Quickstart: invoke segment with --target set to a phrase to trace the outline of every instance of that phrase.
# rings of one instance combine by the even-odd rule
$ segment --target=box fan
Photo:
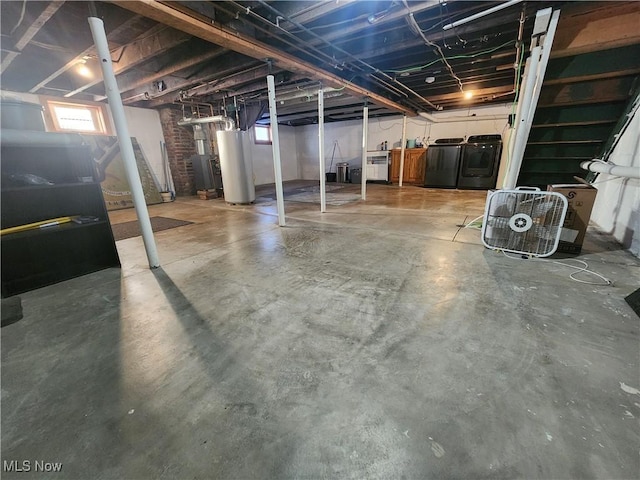
[[[557,249],[567,209],[567,199],[562,195],[555,192],[541,191],[537,188],[518,187],[514,190],[502,190],[492,191],[488,193],[482,228],[482,242],[487,248],[540,257],[551,256]]]

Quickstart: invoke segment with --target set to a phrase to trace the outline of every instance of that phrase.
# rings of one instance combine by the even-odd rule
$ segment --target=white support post
[[[547,66],[561,10],[554,10],[545,34],[542,46],[538,46],[533,49],[528,67],[528,74],[524,89],[519,96],[519,102],[523,102],[522,106],[518,108],[520,117],[516,119],[516,134],[510,163],[503,186],[506,190],[515,188],[520,171],[531,127],[535,113]]]
[[[325,171],[326,167],[325,165],[324,142],[324,112],[323,89],[321,84],[318,91],[318,126],[319,148],[319,158],[320,180],[320,207],[321,213],[326,213],[326,178]]]
[[[523,71],[522,81],[518,95],[515,117],[511,126],[508,142],[506,147],[507,149],[507,159],[508,161],[501,185],[501,189],[507,189],[507,185],[510,181],[509,176],[509,172],[513,171],[512,168],[514,147],[517,133],[517,127],[522,117],[522,107],[525,102],[523,100],[527,94],[526,89],[526,84],[529,77],[530,71],[529,67],[530,63],[530,58],[528,58],[525,63],[524,72]],[[517,167],[518,172],[520,167]]]
[[[367,168],[367,155],[368,133],[368,107],[365,100],[365,105],[363,109],[363,126],[362,149],[362,157],[361,180],[361,196],[362,200],[366,200],[366,192]]]
[[[407,118],[406,113],[403,117],[402,129],[401,150],[400,159],[399,182],[399,186],[402,187],[403,183],[404,164],[405,160],[406,138],[406,128]]]
[[[506,174],[503,186],[506,189],[513,189],[516,185],[523,158],[524,151],[528,135],[528,130],[524,126],[528,117],[528,113],[531,103],[532,93],[536,78],[541,47],[535,47],[532,52],[531,56],[527,61],[525,68],[525,75],[523,79],[523,86],[520,92],[518,102],[517,113],[514,122],[515,133],[510,154],[510,162],[508,170]],[[527,135],[525,135],[525,130],[527,130]]]
[[[126,175],[131,191],[134,206],[140,226],[144,245],[150,268],[158,268],[160,264],[143,190],[137,166],[121,98],[113,69],[111,57],[102,19],[94,17],[88,17],[89,23],[102,71],[104,84],[109,106],[115,126]]]
[[[268,75],[267,78],[269,105],[271,130],[272,136],[272,146],[274,166],[275,181],[278,216],[278,220],[279,226],[285,226],[285,215],[283,193],[280,152],[278,126],[277,120],[276,101],[274,75]]]

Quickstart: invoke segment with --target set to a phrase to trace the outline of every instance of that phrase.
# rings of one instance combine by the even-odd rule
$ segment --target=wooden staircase
[[[525,152],[517,184],[545,188],[548,184],[577,182],[574,177],[586,178],[588,172],[579,167],[582,161],[598,158],[617,131],[617,126],[640,88],[640,2],[596,2],[589,4],[581,4],[572,9],[570,5],[562,13]]]

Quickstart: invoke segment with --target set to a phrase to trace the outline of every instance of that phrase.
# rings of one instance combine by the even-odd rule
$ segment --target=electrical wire
[[[611,286],[613,282],[601,274],[589,269],[589,265],[586,261],[574,258],[566,260],[572,260],[581,263],[583,266],[574,265],[554,260],[550,260],[539,258],[534,258],[527,255],[515,256],[509,255],[506,251],[502,250],[502,252],[507,258],[520,260],[521,259],[529,259],[540,262],[552,263],[574,269],[576,269],[576,271],[570,274],[569,278],[574,281],[590,285],[601,286]],[[601,279],[605,283],[599,282],[591,282],[574,277],[581,273],[586,273],[592,275]]]
[[[463,228],[468,228],[481,229],[482,227],[482,222],[478,222],[478,220],[482,220],[484,217],[484,215],[481,215],[466,224],[465,224]]]
[[[474,58],[478,56],[494,52],[514,42],[510,41],[502,44],[496,47],[486,50],[478,52],[471,54],[457,55],[446,57],[448,61],[449,60],[461,59],[470,58]],[[409,73],[422,70],[442,61],[443,60],[439,58],[424,65],[423,65],[397,70],[385,70],[386,72],[399,74],[404,73]]]
[[[428,39],[424,34],[417,23],[413,15],[413,13],[409,13],[408,17],[408,23],[411,28],[424,40],[426,44],[434,48],[439,54],[442,60],[447,67],[451,75],[458,83],[461,92],[464,92],[463,84],[462,81],[455,73],[441,49],[440,46]]]
[[[13,35],[14,33],[21,24],[24,18],[26,10],[27,0],[23,0],[22,8],[21,13],[19,19],[17,23],[13,28],[10,33],[10,35]]]

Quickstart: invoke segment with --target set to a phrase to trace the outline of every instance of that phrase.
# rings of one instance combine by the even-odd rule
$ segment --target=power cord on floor
[[[464,228],[468,228],[481,229],[482,227],[482,221],[478,222],[478,221],[483,219],[485,215],[481,215],[464,225]]]
[[[566,259],[571,260],[581,263],[583,267],[566,263],[555,260],[550,260],[532,257],[528,255],[515,256],[509,255],[506,251],[502,250],[502,252],[507,258],[516,259],[528,259],[543,262],[548,262],[575,269],[577,270],[570,274],[569,278],[577,282],[590,285],[603,286],[611,286],[613,282],[597,272],[590,270],[587,262],[579,259]],[[601,279],[606,283],[592,282],[576,278],[575,275],[580,274],[581,273],[588,273]]]

